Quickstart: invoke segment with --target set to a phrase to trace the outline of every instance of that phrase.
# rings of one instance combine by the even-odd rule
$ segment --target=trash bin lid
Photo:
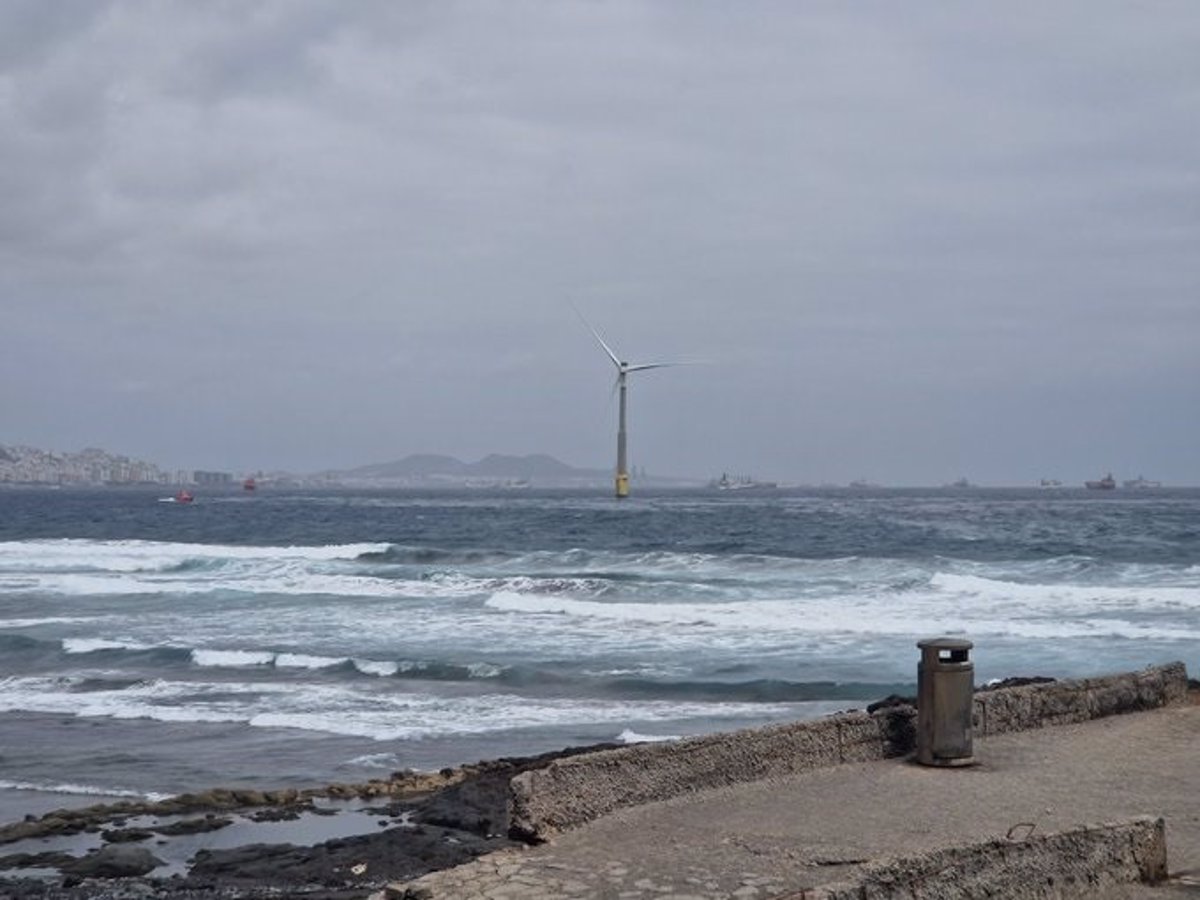
[[[955,651],[963,651],[973,649],[973,642],[962,638],[943,637],[925,639],[917,642],[917,647],[923,650],[927,648],[932,649]]]

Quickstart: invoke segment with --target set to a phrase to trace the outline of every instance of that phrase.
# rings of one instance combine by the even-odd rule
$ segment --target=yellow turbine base
[[[629,495],[629,476],[625,473],[616,474],[615,485],[616,498],[620,499],[625,498]]]

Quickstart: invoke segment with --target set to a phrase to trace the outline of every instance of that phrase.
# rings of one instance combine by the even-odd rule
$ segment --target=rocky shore
[[[304,790],[257,791],[216,789],[157,802],[124,802],[57,811],[0,827],[0,897],[51,900],[167,900],[303,897],[315,900],[348,900],[370,896],[388,883],[455,866],[492,851],[520,843],[509,835],[507,801],[509,781],[517,775],[572,755],[613,747],[599,744],[523,758],[504,758],[431,773],[396,772],[389,779]]]

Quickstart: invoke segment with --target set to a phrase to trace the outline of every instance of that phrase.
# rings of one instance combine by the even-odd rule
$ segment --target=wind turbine
[[[680,364],[667,362],[632,364],[621,360],[580,312],[576,308],[576,312],[616,367],[617,372],[616,387],[619,393],[619,415],[617,441],[617,459],[615,477],[615,496],[619,499],[625,499],[629,493],[629,479],[627,459],[627,434],[626,421],[627,399],[627,376],[633,372],[673,366]]]

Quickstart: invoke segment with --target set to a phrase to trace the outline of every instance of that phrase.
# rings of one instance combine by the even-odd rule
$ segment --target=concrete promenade
[[[1093,895],[1104,899],[1200,897],[1200,706],[1193,704],[975,739],[976,767],[933,770],[899,759],[843,764],[765,781],[721,788],[613,813],[532,848],[498,853],[470,864],[387,889],[389,898],[592,898],[678,900],[781,897],[852,877],[870,862],[983,840],[1041,834],[1146,815],[1165,818],[1170,878],[1162,887],[1112,887]]]

